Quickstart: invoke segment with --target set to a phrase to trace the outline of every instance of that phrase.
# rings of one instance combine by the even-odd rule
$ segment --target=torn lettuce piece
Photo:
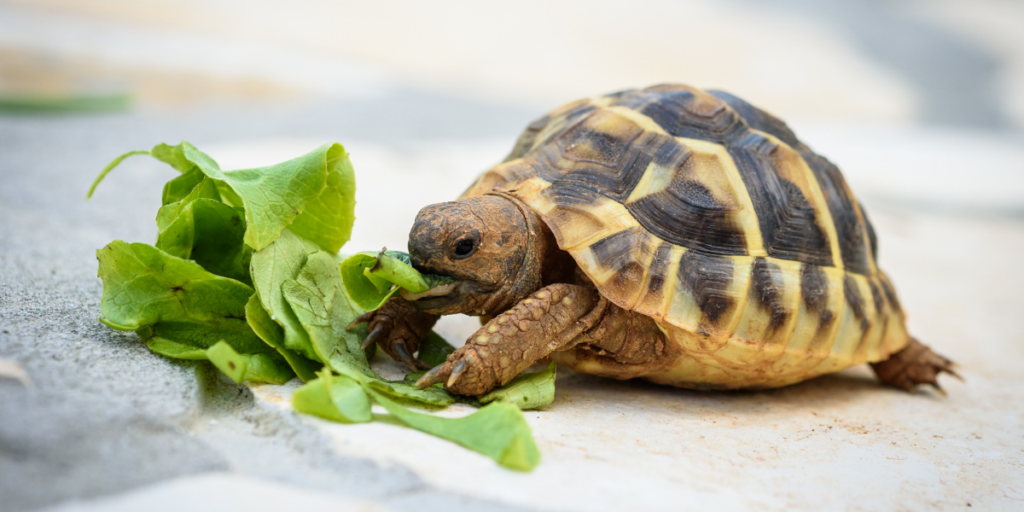
[[[209,273],[194,262],[175,257],[149,245],[115,241],[98,251],[99,267],[98,274],[104,284],[101,306],[101,322],[117,330],[133,330],[157,353],[184,359],[210,359],[207,350],[220,342],[227,345],[253,368],[253,380],[272,382],[287,381],[292,375],[282,357],[259,338],[248,325],[244,307],[254,290],[243,283]],[[222,350],[216,354],[227,354]]]
[[[312,346],[319,359],[331,366],[331,359],[341,359],[368,376],[376,376],[370,369],[365,355],[360,347],[361,340],[357,333],[345,329],[362,311],[354,307],[345,293],[333,259],[327,252],[318,251],[309,255],[294,279],[284,280],[281,285],[282,295],[290,306],[301,326],[307,332]]]
[[[244,211],[222,203],[213,180],[205,177],[187,196],[178,201],[161,207],[157,215],[158,233],[156,247],[174,256],[195,261],[209,272],[251,284],[249,269],[252,249],[242,242],[245,230]]]
[[[253,382],[284,384],[296,375],[285,362],[268,354],[238,354],[228,343],[221,341],[206,349],[198,348],[158,337],[152,337],[146,341],[147,347],[153,352],[170,358],[190,360],[208,360],[236,383]]]
[[[264,309],[283,330],[283,344],[286,349],[294,351],[311,360],[320,360],[311,343],[308,335],[282,293],[282,283],[293,279],[298,275],[308,256],[321,250],[313,243],[288,231],[284,230],[279,238],[264,249],[254,253],[249,266],[253,283]]]
[[[499,388],[495,389],[480,397],[479,402],[483,404],[499,401],[513,404],[524,410],[543,409],[553,402],[555,394],[556,363],[551,362],[547,369],[539,372],[521,374],[512,379],[509,383]]]
[[[354,172],[343,146],[336,143],[324,145],[301,157],[278,164],[261,168],[223,171],[214,160],[185,141],[175,146],[161,144],[148,151],[136,151],[120,156],[101,172],[90,189],[88,198],[105,176],[124,159],[134,154],[148,154],[170,165],[183,174],[165,185],[163,201],[166,206],[185,197],[201,182],[197,173],[212,179],[221,201],[229,206],[244,207],[246,224],[244,234],[244,242],[254,250],[261,250],[276,240],[284,229],[289,227],[295,233],[308,239],[330,253],[337,253],[349,238],[354,220],[355,190]]]
[[[371,403],[367,394],[357,382],[344,376],[332,375],[330,370],[325,369],[316,379],[309,382],[294,392],[292,396],[292,406],[296,411],[343,423],[364,423],[372,420]]]
[[[540,454],[535,444],[530,428],[520,410],[516,406],[503,402],[492,403],[465,417],[459,418],[443,418],[407,409],[366,385],[365,390],[369,394],[393,416],[410,427],[450,441],[487,456],[506,468],[522,471],[531,471],[539,462]]]
[[[219,369],[238,384],[246,381],[259,382],[264,382],[281,385],[294,378],[295,374],[287,363],[277,354],[272,353],[264,354],[238,354],[227,342],[221,341],[206,350],[207,358]]]
[[[396,251],[381,251],[376,253],[372,252],[362,252],[345,259],[340,266],[343,279],[349,295],[358,306],[368,311],[378,309],[383,303],[402,289],[414,294],[422,293],[436,287],[453,283],[455,279],[445,276],[422,274],[412,267],[410,258],[407,253]]]
[[[254,294],[250,298],[245,307],[246,317],[248,324],[263,341],[277,350],[285,359],[299,378],[305,382],[309,382],[316,378],[315,372],[323,368],[323,363],[311,360],[285,347],[284,342],[284,330],[275,322],[261,305],[258,295]]]

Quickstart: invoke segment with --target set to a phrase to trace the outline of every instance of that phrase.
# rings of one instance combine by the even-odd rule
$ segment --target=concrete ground
[[[730,42],[714,56],[692,55],[667,68],[661,56],[621,69],[631,86],[664,79],[724,86],[781,114],[807,143],[839,164],[871,215],[880,238],[880,261],[897,287],[915,335],[959,363],[966,383],[945,379],[946,399],[927,391],[913,396],[879,387],[863,367],[778,390],[734,393],[693,392],[560,372],[553,406],[526,414],[544,458],[533,474],[518,474],[442,440],[387,424],[335,425],[291,412],[288,398],[297,385],[237,387],[206,364],[165,360],[148,352],[134,334],[115,332],[96,322],[101,289],[93,251],[114,239],[151,242],[161,186],[174,172],[141,157],[125,162],[87,204],[83,196],[95,174],[115,155],[161,142],[191,141],[229,169],[278,162],[333,140],[347,145],[358,175],[358,218],[348,251],[401,247],[418,208],[457,196],[477,173],[504,157],[520,129],[546,109],[581,95],[617,88],[615,70],[593,64],[610,52],[641,56],[643,16],[621,15],[636,47],[574,43],[601,17],[594,13],[545,45],[575,57],[572,66],[549,56],[525,61],[506,37],[515,28],[469,29],[461,18],[426,12],[395,22],[424,46],[420,54],[387,49],[382,14],[368,7],[348,14],[375,22],[351,25],[367,47],[322,36],[331,16],[312,17],[311,28],[257,37],[273,20],[262,3],[241,17],[226,0],[201,16],[167,16],[166,2],[94,2],[81,6],[47,0],[34,10],[12,1],[0,5],[0,93],[22,84],[72,89],[99,76],[136,91],[139,108],[131,112],[60,116],[0,115],[0,510],[268,510],[327,507],[343,510],[666,510],[716,507],[725,510],[1019,510],[1024,504],[1024,333],[1018,325],[1024,274],[1015,257],[1024,250],[1024,148],[1016,93],[1023,45],[987,1],[968,12],[939,1],[924,11],[911,2],[881,9],[872,3],[687,4],[686,9],[648,1],[687,28],[679,45],[729,30]],[[456,345],[477,326],[473,318],[445,318],[438,330]],[[138,60],[174,46],[195,58],[164,59],[165,67],[137,69]],[[768,38],[777,55],[793,50],[794,59],[748,58],[740,51]],[[547,35],[573,5],[559,3],[535,30]],[[227,75],[203,67],[202,52],[237,64]],[[914,58],[911,49],[922,46],[940,49],[945,59]],[[309,82],[348,87],[338,95],[309,92]],[[488,66],[486,48],[516,66]],[[832,61],[812,77],[800,62]],[[519,51],[544,53],[543,45],[527,37]],[[228,43],[212,34],[231,18]],[[264,60],[246,61],[251,45],[259,45]],[[344,8],[305,2],[332,15]],[[511,13],[508,19],[522,26],[530,16]],[[443,414],[465,414],[468,409],[455,405]],[[378,359],[381,371],[394,371],[389,361]]]

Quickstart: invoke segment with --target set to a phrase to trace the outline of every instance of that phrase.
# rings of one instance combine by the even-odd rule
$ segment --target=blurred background
[[[0,0],[0,117],[49,116],[44,123],[70,117],[106,131],[111,156],[126,148],[187,139],[211,150],[226,145],[229,165],[267,164],[266,158],[288,158],[331,139],[348,145],[358,170],[378,172],[378,166],[422,168],[408,176],[450,175],[451,187],[433,187],[436,201],[450,197],[475,175],[500,159],[523,126],[546,111],[580,97],[668,81],[728,90],[788,121],[803,140],[839,164],[865,201],[1021,215],[1024,193],[1021,152],[1024,129],[1024,3],[1009,0],[693,1],[530,1],[501,5],[467,1],[407,2],[188,0]],[[416,162],[393,160],[424,141],[416,149]]]
[[[98,499],[89,510],[174,509],[167,496],[191,494],[207,508],[244,495],[257,506],[282,498],[280,483],[332,493],[370,501],[361,510],[579,510],[672,509],[666,503],[731,510],[911,509],[922,506],[1013,510],[1024,498],[1021,450],[1024,335],[1016,321],[1024,307],[1024,271],[1015,259],[1024,251],[1024,2],[1017,0],[857,0],[405,1],[346,2],[337,0],[0,0],[0,510],[30,510],[74,500]],[[545,460],[533,475],[513,475],[476,456],[429,440],[389,425],[360,429],[326,424],[289,413],[285,391],[239,388],[196,365],[166,361],[147,352],[132,333],[117,333],[95,322],[101,290],[93,251],[113,239],[152,242],[162,185],[175,171],[142,156],[127,160],[86,204],[84,194],[102,167],[123,152],[187,139],[229,169],[273,164],[337,140],[348,148],[358,176],[357,222],[346,252],[404,247],[414,216],[424,204],[455,199],[479,173],[503,159],[523,127],[549,110],[577,98],[666,82],[727,90],[786,120],[804,142],[839,165],[880,233],[880,263],[897,285],[914,334],[959,363],[969,384],[952,383],[946,403],[879,390],[865,367],[773,392],[738,394],[695,393],[560,374],[555,405],[529,418]],[[206,481],[130,495],[132,489],[210,471],[254,481]],[[437,329],[456,346],[479,326],[473,318],[446,317]]]
[[[4,0],[0,14],[0,90],[6,95],[128,95],[137,108],[180,112],[228,104],[254,107],[318,102],[437,103],[440,97],[454,103],[499,106],[537,113],[577,97],[662,82],[679,82],[731,90],[788,118],[893,125],[921,124],[1018,131],[1024,125],[1024,4],[1009,0],[952,1],[876,0],[830,1],[792,0],[751,1],[521,2],[505,6],[466,1],[404,2],[189,0]]]

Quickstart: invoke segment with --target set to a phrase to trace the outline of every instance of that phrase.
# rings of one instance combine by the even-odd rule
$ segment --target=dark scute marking
[[[504,163],[524,156],[531,148],[536,140],[537,135],[551,122],[551,115],[546,115],[532,122],[520,136],[517,140],[510,154],[505,158]]]
[[[680,282],[691,295],[709,323],[713,325],[736,303],[727,292],[733,277],[733,263],[730,259],[689,250],[684,253],[679,263]]]
[[[854,198],[838,168],[826,159],[810,151],[805,151],[801,154],[812,170],[819,184],[832,217],[837,234],[842,260],[846,270],[856,273],[866,275],[870,273],[868,240],[856,211]]]
[[[884,316],[885,312],[885,303],[881,293],[881,291],[873,278],[869,278],[867,282],[872,296],[876,312],[879,317]]]
[[[748,103],[744,100],[727,92],[716,90],[709,90],[708,93],[722,100],[741,116],[751,128],[771,135],[779,139],[791,147],[798,150],[806,149],[784,121]]]
[[[656,294],[660,293],[665,283],[670,255],[672,248],[672,244],[663,242],[657,248],[649,269],[650,276],[648,286],[648,294]]]
[[[901,311],[902,309],[895,291],[892,285],[884,274],[879,273],[879,281],[882,287],[883,292],[888,302],[895,311]]]
[[[613,269],[616,273],[612,281],[612,286],[622,290],[632,289],[641,285],[645,269],[638,260],[646,261],[646,257],[643,253],[652,251],[650,235],[643,228],[634,227],[608,236],[595,243],[590,247],[598,264],[606,268]]]
[[[564,111],[549,114],[550,120],[545,127],[540,129],[533,140],[534,152],[546,148],[550,150],[551,142],[556,140],[567,132],[586,120],[589,115],[597,111],[597,107],[592,104],[588,101],[581,101]],[[544,138],[540,138],[540,132],[552,127],[550,133],[546,134]],[[522,156],[524,157],[532,153],[527,150]]]
[[[616,126],[616,134],[595,129],[588,122],[581,122],[556,139],[565,157],[575,161],[592,163],[615,169],[620,166],[621,160],[632,142],[643,133],[643,129],[631,122],[624,122]]]
[[[555,196],[579,194],[573,190],[589,190],[619,202],[624,202],[643,175],[649,164],[669,147],[680,147],[672,138],[646,131],[627,146],[620,157],[619,165],[613,168],[586,162],[575,162],[568,168],[556,173],[547,172],[552,175],[549,180],[553,185],[551,193]],[[547,165],[553,166],[558,165],[556,156],[546,152],[537,156],[546,158]]]
[[[747,189],[757,216],[766,252],[773,257],[821,266],[833,266],[831,247],[826,236],[818,224],[816,212],[806,199],[798,186],[780,176],[771,154],[779,147],[770,139],[756,132],[749,132],[727,147],[736,165]]]
[[[827,310],[828,294],[828,279],[824,271],[816,265],[803,264],[802,268],[801,279],[801,291],[804,303],[808,312],[821,314]]]
[[[672,136],[712,141],[721,143],[731,140],[748,129],[740,116],[719,99],[706,95],[700,98],[690,90],[675,86],[655,86],[621,95],[612,105],[633,109],[650,118]]]
[[[755,258],[752,270],[751,291],[759,307],[770,315],[769,331],[773,333],[777,328],[783,324],[788,316],[788,312],[782,303],[782,290],[784,283],[778,277],[781,272],[777,265],[759,257]]]
[[[633,251],[637,244],[640,237],[644,236],[642,230],[634,227],[610,235],[594,243],[591,248],[597,262],[602,265],[609,268],[619,268],[616,264],[628,260],[632,260]]]
[[[860,211],[867,231],[872,260],[877,264],[878,250],[878,245],[877,236],[872,224],[869,219],[866,211],[862,204],[860,204]]]
[[[745,235],[741,227],[730,218],[732,207],[714,196],[708,188],[699,182],[689,178],[685,166],[692,152],[671,138],[661,143],[651,161],[675,171],[672,180],[666,189],[624,205],[639,223],[661,239],[677,245],[711,254],[726,255],[744,255],[748,253]],[[639,181],[639,175],[634,180]]]
[[[732,210],[733,208],[715,198],[708,188],[700,182],[691,180],[681,181],[679,188],[679,196],[681,200],[694,207],[709,210]]]
[[[825,309],[821,314],[819,321],[818,329],[817,329],[819,333],[828,329],[831,325],[834,318],[834,313],[830,310]]]
[[[866,331],[870,324],[865,314],[865,305],[858,286],[852,276],[848,274],[844,274],[844,279],[843,283],[844,291],[844,296],[846,303],[850,306],[855,318],[859,320],[862,331]]]
[[[562,177],[567,170],[559,166],[560,153],[557,147],[552,144],[546,144],[537,148],[524,159],[533,169],[537,175],[546,181],[553,183]]]

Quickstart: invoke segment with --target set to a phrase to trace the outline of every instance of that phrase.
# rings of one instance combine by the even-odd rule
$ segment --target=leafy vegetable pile
[[[549,406],[554,397],[554,364],[542,372],[523,375],[478,400],[487,405],[465,418],[443,418],[409,410],[403,404],[441,408],[464,398],[451,395],[438,384],[421,390],[413,386],[417,373],[401,381],[384,380],[372,370],[367,360],[374,355],[360,349],[366,328],[345,329],[356,316],[378,307],[402,288],[416,294],[450,281],[446,277],[422,275],[410,266],[407,254],[396,252],[360,253],[344,260],[337,253],[350,237],[354,217],[355,177],[348,155],[340,144],[327,144],[301,157],[269,167],[223,171],[214,160],[185,141],[175,146],[160,144],[149,150],[124,153],[105,168],[89,191],[89,197],[107,174],[130,155],[147,154],[170,165],[181,174],[165,184],[157,217],[158,235],[154,245],[115,240],[97,252],[103,288],[100,321],[113,329],[135,331],[151,351],[170,358],[207,360],[236,382],[285,383],[296,376],[307,383],[293,394],[293,409],[346,424],[372,421],[371,403],[376,402],[401,423],[473,449],[512,469],[530,470],[539,462],[539,453],[520,410]],[[440,364],[454,348],[432,332],[421,348],[419,358],[433,365]]]

